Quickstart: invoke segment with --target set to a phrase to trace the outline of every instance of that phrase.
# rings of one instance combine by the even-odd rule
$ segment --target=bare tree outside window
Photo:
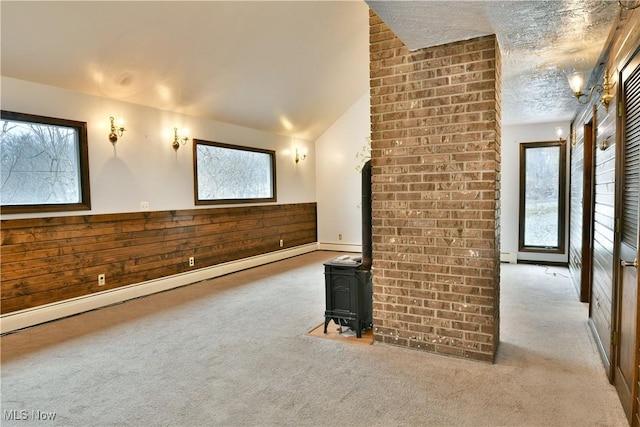
[[[198,140],[194,140],[195,203],[200,204],[276,201],[275,170],[275,152],[273,151]]]
[[[546,143],[529,143],[521,144],[520,203],[520,251],[549,252],[562,252],[564,247],[564,218],[565,146],[557,141]]]
[[[2,111],[0,126],[1,137],[0,144],[0,199],[3,213],[50,211],[81,210],[90,208],[89,195],[87,142],[86,123]]]

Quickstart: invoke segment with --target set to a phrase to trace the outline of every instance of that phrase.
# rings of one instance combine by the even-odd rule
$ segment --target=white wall
[[[570,159],[569,147],[567,147],[566,214],[565,224],[566,228],[565,254],[541,254],[526,252],[518,252],[519,214],[519,147],[521,143],[532,142],[552,141],[557,139],[556,128],[559,127],[563,129],[563,138],[568,138],[570,126],[570,122],[555,122],[553,123],[537,124],[517,126],[506,126],[502,127],[501,166],[501,253],[518,253],[518,260],[560,262],[564,263],[568,262],[568,243],[569,191]]]
[[[191,140],[176,152],[171,146],[173,126],[188,127],[193,138],[276,150],[277,161],[278,204],[318,202],[318,242],[327,249],[361,250],[361,178],[357,168],[362,162],[355,157],[365,145],[370,132],[370,107],[368,90],[314,143],[230,124],[186,116],[14,79],[1,77],[1,105],[4,110],[82,121],[88,124],[90,174],[92,206],[91,211],[45,214],[2,215],[3,218],[131,212],[139,211],[141,201],[149,202],[150,210],[194,209],[192,150]],[[556,140],[555,128],[561,126],[568,135],[569,122],[502,127],[501,220],[501,252],[518,252],[519,143]],[[125,117],[127,132],[114,146],[108,140],[109,116]],[[521,253],[517,256],[521,260],[567,262],[567,255]],[[293,157],[296,146],[307,152],[307,159],[295,164]]]
[[[321,136],[316,140],[316,194],[318,205],[318,240],[321,248],[361,251],[361,186],[360,175],[356,168],[362,163],[355,157],[366,143],[366,139],[370,134],[370,109],[368,91],[338,120]],[[568,137],[570,122],[555,122],[553,123],[503,127],[502,132],[501,209],[501,252],[516,253],[519,260],[537,261],[568,262],[568,247],[563,254],[541,254],[518,252],[518,238],[519,220],[518,216],[519,180],[519,143],[556,140],[556,127],[561,127],[564,132],[564,138]],[[568,217],[569,213],[567,208],[566,228],[568,246]],[[569,174],[569,152],[567,152],[567,174]],[[569,195],[567,178],[567,207]],[[339,240],[340,233],[344,239]]]
[[[92,210],[53,214],[40,214],[2,215],[5,219],[18,217],[118,213],[140,211],[140,201],[148,201],[150,210],[174,210],[195,208],[194,201],[192,151],[192,140],[175,151],[171,145],[174,127],[189,129],[191,138],[276,150],[277,191],[277,204],[315,202],[315,146],[310,142],[234,125],[169,112],[14,79],[1,77],[1,105],[4,110],[87,122],[88,130],[91,197]],[[124,136],[113,146],[108,139],[110,116],[124,117],[126,130]],[[296,165],[294,161],[294,150],[296,146],[307,152],[307,159]]]
[[[318,240],[321,248],[361,252],[362,238],[361,199],[361,174],[357,169],[363,162],[355,157],[365,145],[370,134],[370,99],[368,90],[322,135],[316,141],[316,191],[318,215]],[[341,233],[342,240],[338,239]]]

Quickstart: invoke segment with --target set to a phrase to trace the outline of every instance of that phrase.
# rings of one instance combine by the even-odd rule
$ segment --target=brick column
[[[453,356],[493,362],[499,342],[499,183],[500,161],[500,55],[495,35],[412,51],[371,11],[370,16],[370,72],[372,143],[374,340]]]

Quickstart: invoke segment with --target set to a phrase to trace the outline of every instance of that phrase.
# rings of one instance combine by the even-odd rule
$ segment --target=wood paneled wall
[[[589,122],[575,129],[571,151],[570,224],[569,267],[572,278],[581,302],[589,302],[591,295],[591,284],[592,254],[591,247],[593,216],[592,208],[593,203],[594,152],[593,124]]]
[[[295,204],[131,213],[3,220],[1,224],[1,310],[3,314],[163,277],[196,269],[310,243],[317,242],[316,203]],[[103,272],[106,276],[106,285],[98,286],[96,277]],[[195,267],[189,267],[188,260],[192,255],[195,259]]]
[[[575,140],[571,149],[570,162],[570,205],[569,256],[569,268],[573,282],[579,295],[581,291],[581,282],[583,279],[581,272],[582,268],[582,248],[583,206],[583,192],[585,164],[584,154],[584,127],[578,126],[579,130],[574,128],[573,132]]]
[[[602,106],[598,106],[595,119],[597,137],[594,143],[599,146],[608,136],[609,146],[606,150],[596,149],[595,156],[593,226],[592,247],[593,253],[592,266],[591,311],[590,316],[605,354],[606,364],[612,359],[610,354],[613,306],[613,292],[615,221],[615,200],[616,164],[615,132],[616,112],[615,108],[611,108],[608,113]],[[616,104],[618,98],[614,98],[612,106]],[[613,136],[607,134],[605,130],[613,132]]]
[[[578,118],[573,124],[576,128],[576,145],[571,152],[572,177],[571,188],[571,218],[569,264],[578,293],[582,295],[582,280],[591,281],[590,296],[590,320],[607,369],[611,360],[611,340],[613,305],[613,267],[615,224],[615,158],[616,98],[613,98],[609,112],[602,105],[594,102],[584,109]],[[583,245],[590,245],[592,253],[587,255],[590,259],[584,260]],[[588,122],[594,124],[591,135],[585,135],[585,126]],[[587,217],[593,224],[583,224],[585,210],[589,210]],[[604,150],[597,148],[608,139],[608,148]],[[593,182],[583,179],[585,172],[589,175]],[[585,272],[582,263],[586,263],[590,270]],[[603,73],[601,69],[599,80],[601,82]],[[586,172],[585,167],[593,170]]]
[[[611,376],[612,345],[611,334],[614,329],[615,309],[615,270],[614,266],[615,246],[615,198],[617,175],[621,172],[616,170],[616,140],[617,126],[616,119],[618,99],[618,73],[637,48],[640,37],[640,28],[637,24],[639,10],[632,13],[623,13],[621,21],[617,23],[606,48],[606,62],[589,84],[603,81],[604,68],[608,69],[613,87],[610,92],[615,97],[611,100],[608,112],[599,102],[599,97],[583,108],[573,124],[578,132],[577,149],[572,150],[571,166],[579,166],[581,161],[578,157],[585,158],[585,153],[579,146],[590,138],[580,138],[580,131],[586,123],[592,122],[595,139],[591,142],[594,151],[593,198],[593,214],[592,235],[588,237],[592,248],[591,269],[590,322],[606,368]],[[582,225],[573,221],[575,213],[572,213],[571,247],[573,251],[570,256],[570,263],[578,253],[584,237],[581,230],[573,229]],[[572,200],[571,210],[587,209],[587,206],[577,207],[578,200]],[[599,147],[606,141],[608,146],[604,150]],[[574,272],[577,266],[572,265]]]

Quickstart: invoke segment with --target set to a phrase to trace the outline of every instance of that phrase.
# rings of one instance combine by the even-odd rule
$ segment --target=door
[[[637,411],[638,351],[638,283],[637,268],[638,246],[638,230],[640,155],[640,75],[639,58],[637,54],[635,59],[621,73],[622,90],[621,145],[622,172],[619,199],[620,224],[619,228],[618,251],[620,262],[617,273],[617,293],[618,299],[616,349],[614,382],[627,416],[632,425],[638,425]]]

